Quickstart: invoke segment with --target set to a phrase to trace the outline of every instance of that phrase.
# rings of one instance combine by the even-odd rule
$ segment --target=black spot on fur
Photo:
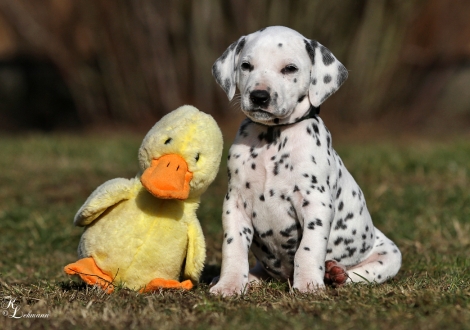
[[[266,238],[264,237],[272,236],[273,234],[273,230],[271,229],[261,234],[260,235],[261,238]]]
[[[292,244],[298,243],[297,242],[297,238],[291,237],[293,238],[289,238],[287,241],[287,243]]]
[[[348,76],[348,71],[343,65],[339,63],[338,66],[338,71],[339,73],[337,79],[337,83],[338,87],[342,85],[347,78]]]
[[[280,135],[280,130],[273,127],[268,127],[267,131],[266,132],[262,132],[258,135],[258,139],[261,141],[266,140],[267,143],[270,144],[276,142],[277,139]]]
[[[308,40],[304,39],[306,50],[309,56],[313,66],[314,64],[315,66],[315,50],[318,46],[318,42],[314,40]]]
[[[267,247],[266,245],[262,245],[261,250],[265,253],[271,255],[271,253]]]
[[[286,250],[290,250],[296,247],[295,246],[294,244],[281,244],[281,247]]]
[[[343,209],[344,205],[343,201],[341,201],[338,207],[338,210],[341,211]]]
[[[336,197],[336,199],[338,199],[341,193],[341,189],[342,191],[341,187],[340,187],[337,192]]]
[[[244,36],[238,43],[236,50],[236,54],[238,55],[240,53],[244,46],[246,41],[246,39]]]
[[[321,227],[323,225],[321,220],[319,219],[317,219],[314,221],[309,222],[307,228],[313,230],[314,230],[316,226],[320,226]]]
[[[326,74],[323,79],[324,83],[326,84],[330,83],[332,79],[331,75],[327,74]]]
[[[323,46],[320,46],[320,50],[322,55],[322,60],[324,65],[327,66],[331,65],[335,60],[335,59],[330,50]]]
[[[245,120],[240,126],[238,133],[240,135],[246,137],[248,136],[246,129],[252,122],[248,120]],[[235,158],[239,158],[241,156],[237,155],[239,156]]]
[[[345,245],[348,245],[354,242],[354,239],[345,239],[344,242]]]
[[[347,227],[342,218],[340,219],[336,222],[336,226],[334,228],[335,230],[339,230],[339,229],[343,230],[347,229]]]
[[[281,233],[280,234],[285,237],[289,237],[291,234],[291,232],[299,228],[300,225],[296,223],[290,226],[284,230],[279,232]]]
[[[316,176],[312,175],[311,178],[311,183],[313,184],[317,184],[318,182]]]
[[[334,242],[334,245],[337,246],[342,242],[343,242],[344,239],[342,237],[338,237]]]
[[[346,249],[347,249],[349,253],[348,257],[352,257],[355,253],[357,250],[358,249],[354,247],[354,248],[347,247]]]

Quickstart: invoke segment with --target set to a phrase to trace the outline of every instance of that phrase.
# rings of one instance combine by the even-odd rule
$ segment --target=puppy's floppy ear
[[[245,35],[238,40],[231,44],[225,51],[222,56],[218,58],[212,67],[212,73],[216,81],[223,89],[231,101],[236,91],[236,83],[238,71],[237,68],[239,55],[243,48],[245,44]]]
[[[305,46],[312,63],[310,78],[310,83],[308,96],[311,104],[316,107],[320,106],[326,99],[339,89],[339,88],[348,77],[348,71],[335,57],[328,49],[316,41],[304,39]]]

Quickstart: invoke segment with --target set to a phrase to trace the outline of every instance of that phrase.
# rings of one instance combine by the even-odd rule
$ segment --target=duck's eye
[[[293,64],[289,64],[285,66],[281,71],[282,74],[287,74],[294,73],[298,71],[298,68]]]
[[[200,156],[200,155],[198,152],[195,158],[196,162],[199,160]]]
[[[168,138],[164,143],[165,144],[169,144],[172,140],[172,138]]]
[[[241,65],[241,69],[244,71],[252,71],[254,67],[248,62],[243,62]]]

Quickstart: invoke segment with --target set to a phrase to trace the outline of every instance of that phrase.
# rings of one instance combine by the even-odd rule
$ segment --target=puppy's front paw
[[[210,293],[213,294],[225,296],[232,296],[237,295],[244,294],[248,286],[248,284],[241,281],[231,280],[233,281],[225,281],[221,278],[214,286],[210,288]]]

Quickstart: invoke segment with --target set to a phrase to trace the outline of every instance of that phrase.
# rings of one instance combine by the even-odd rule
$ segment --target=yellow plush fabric
[[[223,144],[221,132],[213,118],[191,106],[183,106],[163,117],[147,134],[139,150],[139,163],[143,174],[151,172],[151,179],[141,181],[141,176],[131,179],[118,178],[106,182],[95,190],[75,215],[74,225],[86,226],[78,247],[79,259],[91,257],[99,268],[106,274],[111,274],[114,284],[121,283],[126,287],[136,290],[142,289],[146,292],[151,288],[162,286],[188,288],[193,286],[188,284],[178,285],[174,281],[187,280],[197,283],[205,261],[205,243],[201,227],[196,215],[201,195],[214,179],[219,167]],[[189,184],[189,191],[182,195],[173,193],[181,187]],[[66,272],[73,268],[80,276],[80,268],[72,264],[65,267]],[[176,176],[183,175],[183,184],[174,184]],[[173,166],[175,171],[184,172],[176,174],[166,172]],[[183,160],[184,164],[173,164],[174,160]],[[160,165],[152,169],[152,164],[158,164],[160,159]],[[158,178],[158,173],[162,173],[162,179]],[[161,162],[165,162],[166,166],[161,166]]]

